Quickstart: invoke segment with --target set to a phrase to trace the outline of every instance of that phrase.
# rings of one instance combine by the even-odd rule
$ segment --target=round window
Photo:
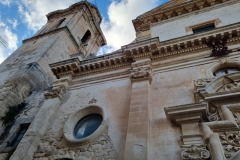
[[[74,135],[76,139],[81,139],[87,137],[96,131],[101,124],[103,119],[101,115],[96,114],[93,114],[86,116],[79,121],[76,126],[74,130]]]

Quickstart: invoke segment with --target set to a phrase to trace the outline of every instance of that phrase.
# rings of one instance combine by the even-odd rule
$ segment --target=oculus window
[[[224,68],[218,69],[218,70],[214,72],[214,76],[219,77],[227,74],[234,73],[239,71],[239,68],[233,67],[226,67]]]
[[[74,137],[77,139],[82,139],[91,135],[92,134],[98,129],[101,124],[103,120],[102,116],[97,114],[92,114],[87,116],[86,116],[79,121],[78,122],[74,130]]]

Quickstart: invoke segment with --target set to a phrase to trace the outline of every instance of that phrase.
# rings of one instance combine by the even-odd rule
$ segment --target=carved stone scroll
[[[199,79],[194,82],[195,86],[198,87],[204,87],[213,80],[216,78],[202,78],[204,79]]]
[[[206,150],[205,146],[201,145],[202,146],[192,145],[188,147],[184,147],[186,148],[182,151],[181,156],[184,160],[205,160],[209,158],[210,156],[210,152],[207,150]]]
[[[210,105],[208,111],[208,119],[210,122],[213,121],[218,121],[220,119],[217,109],[217,107],[215,106]]]

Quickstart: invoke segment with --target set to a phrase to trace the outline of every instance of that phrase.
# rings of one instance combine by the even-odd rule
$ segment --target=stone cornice
[[[49,20],[50,20],[56,17],[65,15],[70,14],[71,14],[76,11],[76,12],[79,11],[80,6],[81,7],[86,7],[84,6],[91,7],[92,7],[97,11],[98,17],[101,20],[97,23],[100,24],[102,20],[102,19],[101,15],[97,7],[94,5],[88,2],[84,1],[81,1],[72,5],[68,8],[62,10],[58,10],[47,14],[46,16],[48,19]],[[93,13],[92,16],[94,16]]]
[[[191,1],[187,2],[177,5],[167,8],[161,9],[160,7],[158,11],[157,8],[153,13],[149,12],[148,14],[141,16],[134,20],[133,19],[133,24],[136,32],[138,33],[142,31],[145,31],[150,29],[151,25],[167,22],[170,20],[175,20],[175,19],[186,15],[187,16],[194,14],[197,12],[201,12],[201,11],[205,12],[209,10],[215,9],[217,7],[221,7],[230,4],[239,3],[239,1],[237,0],[221,0],[221,3],[225,3],[223,5],[219,4],[215,4],[215,0],[206,0],[203,4],[203,0],[194,0],[196,1]],[[228,1],[230,2],[225,2]]]
[[[80,88],[94,84],[95,85],[97,83],[108,83],[110,81],[126,78],[129,79],[130,70],[130,66],[128,70],[127,68],[125,71],[110,74],[106,74],[98,76],[83,78],[79,76],[79,77],[72,81],[73,82],[69,85],[71,86],[70,89],[76,89],[82,87]]]
[[[166,41],[163,42],[153,41],[153,43],[145,43],[145,45],[141,42],[136,43],[127,45],[131,47],[122,47],[124,53],[130,58],[130,57],[134,59],[141,58],[149,56],[152,59],[161,59],[163,58],[176,56],[180,54],[184,54],[196,52],[209,50],[209,49],[205,43],[206,42],[210,39],[220,36],[227,36],[229,37],[228,42],[228,44],[234,44],[239,43],[240,39],[240,23],[237,23],[232,25],[220,27],[213,30],[197,34],[193,34],[186,36]],[[148,39],[146,42],[149,41]]]
[[[58,77],[59,77],[70,74],[74,77],[87,74],[103,72],[103,71],[108,70],[119,68],[131,65],[132,59],[129,58],[125,56],[115,57],[114,55],[111,59],[111,55],[107,55],[105,56],[97,57],[98,59],[98,61],[94,61],[94,59],[87,60],[83,61],[80,62],[78,58],[75,58],[64,61],[59,62],[52,64],[50,64],[50,66],[54,74]]]
[[[202,121],[205,117],[205,120],[207,116],[206,114],[207,104],[205,103],[196,103],[194,104],[190,104],[178,106],[170,107],[165,107],[164,110],[168,119],[173,122],[178,123],[176,124],[188,123],[192,123],[193,121],[197,122]]]
[[[228,42],[229,45],[239,43],[240,39],[240,30],[239,23],[236,23],[238,24],[227,26],[229,27],[223,27],[207,32],[200,34],[195,34],[171,40],[165,42],[161,42],[159,47],[158,48],[155,53],[152,53],[153,55],[152,59],[156,59],[163,58],[180,54],[192,52],[207,50],[209,50],[209,49],[205,43],[206,42],[210,39],[220,36],[227,36],[229,37]]]
[[[75,45],[76,50],[80,51],[79,50],[79,46],[77,42],[69,30],[67,26],[65,26],[60,28],[59,28],[55,30],[52,30],[52,31],[37,35],[37,36],[32,37],[28,39],[23,40],[22,42],[23,44],[28,42],[38,40],[36,39],[42,38],[46,36],[51,36],[49,35],[55,34],[62,31],[66,31],[65,32],[70,40],[71,42],[72,40],[74,47]]]

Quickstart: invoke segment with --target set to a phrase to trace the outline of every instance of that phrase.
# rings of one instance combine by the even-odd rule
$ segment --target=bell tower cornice
[[[48,13],[46,16],[48,20],[49,21],[55,18],[60,16],[61,17],[66,15],[71,14],[75,12],[80,12],[78,11],[82,9],[83,8],[88,8],[92,14],[90,15],[94,17],[92,18],[99,19],[98,23],[100,24],[102,20],[101,14],[100,13],[97,7],[94,5],[88,2],[84,1],[81,1],[79,2],[72,5],[68,8],[60,10],[58,10]],[[96,13],[95,16],[92,12],[92,10],[95,10]]]

